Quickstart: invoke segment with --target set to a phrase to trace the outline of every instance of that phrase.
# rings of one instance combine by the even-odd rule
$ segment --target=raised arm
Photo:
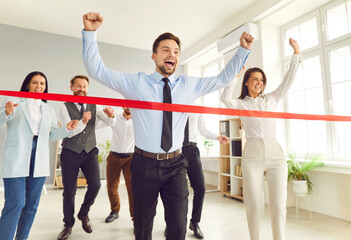
[[[237,98],[234,97],[234,90],[237,85],[238,79],[240,75],[244,72],[245,68],[245,66],[243,66],[239,73],[235,78],[228,86],[223,89],[223,91],[221,95],[221,101],[229,108],[237,108]]]
[[[268,95],[273,97],[277,102],[283,98],[288,91],[296,77],[298,70],[300,62],[300,49],[298,44],[296,40],[295,40],[291,38],[289,40],[289,45],[293,48],[294,52],[289,68],[283,79],[282,83],[279,85],[277,89],[270,93]]]
[[[204,95],[224,87],[230,83],[240,71],[244,65],[245,62],[250,52],[249,50],[253,44],[254,38],[249,34],[244,32],[240,39],[240,46],[236,53],[221,72],[216,76],[212,77],[202,78],[198,80],[195,92],[198,94],[197,97]]]
[[[103,21],[103,17],[98,13],[88,13],[83,16],[84,31],[82,31],[83,41],[83,61],[87,71],[90,76],[94,79],[98,81],[106,86],[115,90],[123,94],[133,93],[133,87],[129,84],[129,80],[137,77],[137,74],[129,74],[121,73],[105,67],[105,66],[100,55],[96,39],[97,39],[97,34],[96,30],[102,25]]]

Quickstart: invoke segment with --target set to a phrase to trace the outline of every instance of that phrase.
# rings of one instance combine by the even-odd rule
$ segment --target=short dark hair
[[[249,94],[248,89],[246,85],[252,73],[256,72],[260,72],[262,74],[263,80],[263,88],[260,93],[263,94],[264,90],[266,86],[267,81],[266,76],[263,70],[259,68],[255,67],[253,68],[249,68],[245,73],[242,84],[241,95],[240,94],[239,99],[243,99]]]
[[[28,87],[30,82],[34,76],[40,75],[41,76],[45,79],[46,87],[44,91],[44,93],[48,93],[48,83],[47,78],[44,73],[43,73],[39,71],[34,71],[30,73],[25,77],[25,78],[20,89],[20,91],[24,92],[28,92],[29,91]],[[47,102],[47,100],[42,99],[43,102]]]
[[[73,77],[70,81],[71,86],[73,86],[75,82],[75,79],[79,78],[84,79],[88,82],[89,85],[89,78],[87,76],[83,75],[77,75]]]
[[[153,44],[153,48],[152,49],[153,53],[156,53],[160,42],[164,40],[173,40],[178,44],[179,48],[180,51],[181,45],[180,39],[176,36],[169,32],[166,32],[162,34],[156,38]]]

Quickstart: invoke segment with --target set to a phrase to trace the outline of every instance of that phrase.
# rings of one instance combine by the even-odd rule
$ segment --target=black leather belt
[[[112,151],[111,152],[112,154],[117,157],[122,158],[126,158],[132,156],[132,153],[120,153]]]
[[[173,152],[167,153],[153,153],[142,150],[135,146],[135,152],[141,155],[146,157],[155,159],[160,160],[164,160],[174,158],[181,154],[181,149],[179,149]]]

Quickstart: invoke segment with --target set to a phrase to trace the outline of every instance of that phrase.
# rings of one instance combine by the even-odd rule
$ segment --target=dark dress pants
[[[165,219],[167,226],[167,240],[181,240],[185,239],[188,205],[188,192],[186,174],[187,165],[188,165],[186,158],[181,154],[175,158],[164,160],[159,160],[145,157],[137,153],[134,153],[131,164],[132,182],[132,187],[134,203],[134,227],[136,240],[152,240],[153,219],[156,214],[156,209],[159,192],[163,202],[165,213]]]
[[[189,165],[187,173],[192,188],[194,193],[193,202],[192,217],[190,221],[194,223],[198,223],[200,222],[203,205],[205,193],[205,189],[204,176],[198,147],[195,145],[186,145],[188,146],[183,146],[182,151],[183,155],[185,156],[188,161]]]
[[[75,196],[77,187],[77,180],[79,169],[81,169],[87,181],[88,187],[85,195],[84,200],[78,213],[78,218],[80,217],[87,216],[91,206],[92,206],[98,194],[101,185],[100,182],[100,175],[98,159],[98,150],[96,147],[88,153],[84,150],[80,153],[77,153],[66,148],[62,148],[61,158],[62,178],[64,187],[63,196],[63,204],[64,222],[66,227],[73,227],[75,222],[74,215]]]

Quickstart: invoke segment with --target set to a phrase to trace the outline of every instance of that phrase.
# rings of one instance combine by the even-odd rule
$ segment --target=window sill
[[[350,162],[338,161],[324,161],[325,165],[324,167],[320,167],[312,170],[312,171],[319,172],[335,173],[342,174],[346,174],[351,175],[351,164]]]

